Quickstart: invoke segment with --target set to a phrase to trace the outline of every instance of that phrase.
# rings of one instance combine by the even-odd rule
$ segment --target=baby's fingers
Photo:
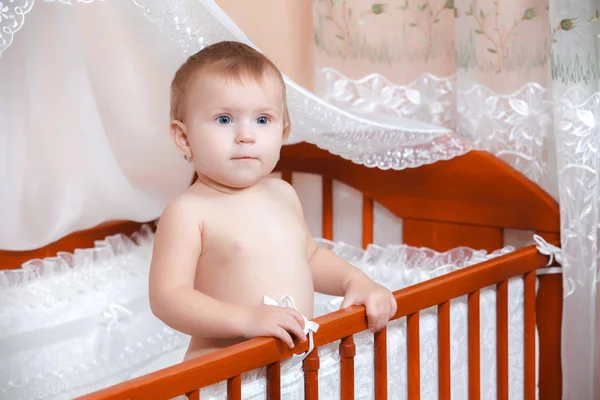
[[[366,306],[366,311],[367,317],[368,327],[371,332],[375,332],[376,330],[378,319],[378,315],[377,306],[375,303],[371,303]]]
[[[391,305],[390,312],[390,319],[396,314],[397,310],[397,304],[396,300],[392,294],[391,298],[391,302],[390,307]]]
[[[288,332],[283,328],[281,326],[277,326],[274,331],[272,335],[276,338],[280,339],[283,342],[290,348],[294,348],[294,344],[292,338]]]
[[[387,310],[382,310],[379,315],[376,321],[376,325],[375,332],[378,332],[382,330],[386,325],[389,319]]]
[[[373,302],[371,306],[371,312],[367,311],[367,313],[369,320],[369,329],[373,332],[378,332],[385,327],[389,319],[389,311],[388,306],[380,303],[378,304]]]
[[[304,329],[304,320],[301,314],[296,310],[292,308],[286,307],[287,308],[282,308],[286,311],[292,316],[293,316],[295,320],[299,323],[301,328]]]
[[[292,333],[299,339],[303,341],[306,341],[306,337],[303,331],[303,329],[296,319],[292,318],[290,318],[282,321],[279,325],[287,331]]]

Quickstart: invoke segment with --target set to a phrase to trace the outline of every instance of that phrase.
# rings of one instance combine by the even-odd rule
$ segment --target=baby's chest
[[[205,240],[208,250],[230,255],[245,253],[249,255],[254,253],[275,252],[282,250],[292,251],[296,249],[306,249],[306,235],[302,223],[296,214],[282,206],[273,204],[269,207],[265,206],[232,208],[215,213],[211,219],[204,225]]]

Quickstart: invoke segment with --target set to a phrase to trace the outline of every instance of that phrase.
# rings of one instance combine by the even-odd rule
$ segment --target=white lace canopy
[[[179,157],[167,135],[168,87],[174,71],[187,56],[207,45],[222,40],[238,40],[256,48],[225,13],[211,0],[54,1],[15,0],[0,2],[0,113],[0,131],[6,142],[8,168],[0,181],[0,192],[6,193],[6,202],[0,210],[0,248],[14,250],[37,248],[75,231],[112,219],[147,221],[158,217],[166,203],[187,185],[193,172]],[[470,150],[471,146],[444,127],[413,120],[353,114],[326,102],[285,77],[292,123],[289,142],[306,141],[359,164],[386,169],[412,168],[461,155]]]
[[[333,153],[371,167],[400,169],[411,168],[464,154],[470,146],[462,140],[453,136],[447,128],[411,120],[390,119],[386,121],[374,116],[363,118],[335,107],[321,100],[286,77],[290,110],[293,123],[292,140],[302,140],[313,143]],[[209,0],[132,0],[165,35],[172,38],[188,55],[211,43],[223,40],[238,40],[256,48],[246,36],[214,2]],[[33,6],[33,0],[16,0],[6,4],[1,11],[0,55],[12,43],[14,34],[23,26],[25,15]],[[94,0],[78,1],[90,4]],[[61,2],[70,4],[71,0]]]

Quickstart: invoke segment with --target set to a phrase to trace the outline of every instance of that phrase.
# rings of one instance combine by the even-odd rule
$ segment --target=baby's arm
[[[344,296],[341,309],[355,304],[360,305],[365,305],[369,328],[374,332],[381,330],[392,316],[396,313],[397,307],[395,299],[388,289],[374,282],[364,273],[338,256],[328,249],[318,247],[305,223],[301,204],[293,187],[282,180],[280,189],[295,210],[305,230],[308,243],[307,250],[307,257],[315,291],[321,293],[336,296]]]
[[[155,236],[153,253],[149,277],[149,287],[150,305],[154,314],[167,325],[178,331],[191,335],[206,337],[234,338],[242,336],[240,321],[240,308],[234,305],[218,301],[194,289],[194,282],[198,260],[201,254],[202,244],[201,236],[202,222],[195,217],[198,213],[184,197],[170,204],[165,210],[160,219]],[[222,318],[225,314],[230,318]]]
[[[391,317],[396,313],[397,307],[396,302],[391,292],[386,288],[374,282],[364,273],[327,249],[318,247],[314,241],[311,235],[308,231],[308,257],[315,290],[321,293],[337,296],[344,296],[340,309],[355,305],[365,305],[369,329],[373,332],[377,332],[384,328]]]
[[[231,338],[263,336],[273,336],[279,338],[291,347],[295,347],[288,331],[293,333],[302,340],[307,340],[302,330],[304,323],[301,315],[293,309],[269,306],[241,306],[217,300],[193,288],[198,260],[202,251],[202,223],[198,215],[197,204],[181,197],[167,207],[160,219],[154,241],[154,247],[149,277],[149,295],[152,312],[167,325],[176,330],[193,336],[209,338]]]
[[[352,280],[360,280],[369,279],[364,273],[338,256],[328,249],[318,247],[310,233],[308,233],[308,258],[314,285],[315,291],[325,294],[335,296],[344,296],[348,286]]]

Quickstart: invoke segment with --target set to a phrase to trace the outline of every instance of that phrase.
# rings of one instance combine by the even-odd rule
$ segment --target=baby
[[[304,317],[312,320],[314,292],[343,297],[342,308],[356,304],[366,306],[369,329],[374,332],[381,330],[396,311],[396,303],[390,291],[370,280],[364,273],[326,249],[317,246],[305,223],[300,202],[292,186],[282,180],[269,177],[279,159],[280,149],[291,128],[282,75],[271,61],[250,47],[236,42],[220,42],[209,46],[190,57],[178,70],[171,85],[171,136],[183,158],[194,165],[199,179],[166,207],[157,227],[149,280],[150,305],[154,314],[171,328],[192,336],[185,358],[189,359],[258,336],[276,337],[293,349],[295,340],[306,341]],[[275,299],[290,295],[297,308],[264,304],[264,296]]]

